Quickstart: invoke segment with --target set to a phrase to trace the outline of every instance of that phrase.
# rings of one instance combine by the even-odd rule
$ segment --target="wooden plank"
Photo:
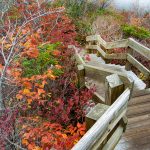
[[[118,116],[113,119],[110,123],[106,131],[102,136],[101,138],[100,136],[99,140],[98,138],[96,142],[91,149],[94,150],[102,149],[103,145],[104,147],[103,143],[105,143],[105,140],[109,139],[112,135],[115,130],[113,129],[116,129],[118,122],[120,125],[119,121],[120,123],[121,118],[123,118],[126,113],[126,104],[125,107],[124,107],[118,112]]]
[[[77,66],[78,72],[77,71],[78,80],[78,84],[80,88],[86,87],[85,86],[85,70],[83,65],[79,65]]]
[[[149,60],[150,60],[150,49],[147,47],[146,47],[143,45],[134,40],[135,39],[129,38],[129,47],[130,47],[137,52],[145,57]]]
[[[135,67],[145,75],[146,79],[149,79],[150,77],[150,73],[149,69],[148,69],[138,61],[131,55],[129,54],[127,54],[127,60]]]
[[[85,121],[86,119],[86,129],[89,130],[94,124],[105,112],[109,107],[108,105],[102,104],[97,104],[86,116]]]
[[[123,82],[122,82],[117,74],[112,74],[114,75],[107,76],[105,82],[106,89],[105,92],[106,97],[105,95],[105,101],[107,105],[109,105],[113,104],[116,99],[122,94],[124,90],[124,86]]]
[[[106,76],[113,74],[118,74],[118,75],[124,83],[126,87],[128,87],[132,88],[132,83],[133,81],[129,78],[125,74],[120,72],[121,71],[116,71],[108,69],[105,68],[107,67],[102,67],[98,66],[100,67],[96,67],[89,65],[84,65],[85,69],[85,76],[96,79],[97,80],[105,81]]]
[[[87,42],[92,41],[98,41],[100,35],[89,35],[91,36],[87,36],[86,39]]]
[[[102,116],[103,117],[99,118],[97,122],[93,125],[91,129],[86,132],[86,133],[80,140],[72,149],[73,150],[90,150],[93,145],[94,145],[95,141],[95,139],[97,139],[103,135],[107,128],[109,123],[111,122],[113,118],[114,118],[118,115],[118,111],[128,102],[130,95],[130,90],[128,89],[127,88],[121,96],[119,96],[119,97],[108,109]]]
[[[107,42],[107,44],[105,48],[107,49],[120,48],[128,47],[128,39],[124,39],[120,40],[111,42]]]
[[[146,89],[138,91],[132,93],[132,97],[137,97],[146,95],[150,95],[150,88],[149,88],[147,89]]]
[[[100,52],[101,55],[105,58],[106,53],[97,45],[88,45],[87,44],[86,49],[95,49],[99,52]]]
[[[138,116],[134,116],[134,117],[128,119],[128,123],[129,121],[128,127],[129,127],[134,124],[139,124],[137,123],[144,122],[146,120],[150,120],[150,115],[149,114],[145,114],[145,115]]]
[[[106,59],[126,59],[126,57],[127,57],[125,53],[119,53],[107,54],[97,45],[88,45],[87,44],[86,49],[96,49],[102,56],[103,57]]]
[[[113,134],[112,136],[107,143],[103,148],[102,150],[114,150],[114,149],[121,137],[123,132],[123,127],[120,125]]]
[[[100,35],[90,35],[92,36],[87,36],[86,39],[87,42],[92,41],[99,41],[97,42],[101,45],[98,46],[102,45],[104,48],[109,49],[117,48],[126,47],[128,46],[128,39],[124,39],[116,41],[110,42],[106,42],[106,41],[102,39]]]
[[[126,53],[113,53],[111,54],[106,54],[105,57],[107,59],[126,59],[127,57]]]
[[[150,102],[150,95],[143,95],[145,96],[136,97],[131,99],[129,103],[129,106],[133,106],[144,103]]]
[[[147,103],[141,104],[130,107],[128,107],[127,116],[131,118],[132,117],[136,115],[137,116],[143,115],[149,113],[150,113],[150,103],[149,102]]]
[[[127,138],[124,138],[123,142],[119,142],[115,149],[113,150],[149,150],[150,146],[149,140],[150,142],[150,136],[139,137],[138,135],[136,136],[135,137],[128,140]]]

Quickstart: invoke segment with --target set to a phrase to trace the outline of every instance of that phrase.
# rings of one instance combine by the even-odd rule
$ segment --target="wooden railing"
[[[133,83],[134,82],[130,82],[130,86],[126,88],[124,84],[117,74],[113,74],[108,76],[107,76],[105,80],[106,84],[106,95],[105,104],[98,103],[93,109],[93,110],[89,112],[86,116],[86,120],[87,132],[80,140],[72,149],[73,150],[94,150],[98,149],[107,150],[112,150],[118,142],[123,132],[126,128],[127,122],[126,114],[128,102],[130,99],[132,91]],[[84,74],[83,69],[81,64],[79,68],[81,68],[79,75]],[[83,78],[79,78],[81,82],[80,83],[84,84],[84,80]]]
[[[89,50],[97,50],[98,55],[102,56],[105,60],[114,59],[123,59],[127,60],[126,67],[127,70],[130,70],[131,66],[132,65],[137,68],[140,72],[144,74],[145,78],[145,80],[150,80],[150,70],[147,68],[135,58],[134,57],[132,54],[133,54],[133,51],[135,51],[139,54],[143,56],[149,61],[150,61],[150,49],[141,44],[137,42],[133,39],[131,38],[117,41],[111,42],[107,42],[100,37],[100,35],[94,35],[92,36],[88,36],[86,39],[89,44],[85,47],[90,51],[88,52],[92,52]],[[131,49],[126,53],[119,53],[107,54],[103,49],[107,50],[115,48],[126,48],[128,47]]]
[[[132,94],[132,90],[133,88],[134,82],[123,73],[119,71],[112,69],[103,66],[96,67],[91,65],[87,65],[79,54],[77,49],[73,46],[76,52],[75,56],[78,64],[78,74],[79,84],[81,88],[84,87],[90,88],[85,84],[85,77],[88,77],[94,80],[98,80],[100,82],[105,80],[105,98],[101,97],[98,93],[94,92],[94,97],[96,97],[98,103],[86,116],[86,124],[88,132],[83,136],[80,140],[71,150],[112,150],[114,149],[126,128],[127,123],[127,119],[126,114],[128,102]],[[133,50],[137,52],[145,57],[150,61],[150,49],[138,43],[132,39],[122,40],[114,42],[106,42],[98,35],[93,36],[88,36],[86,40],[90,43],[87,47],[91,54],[92,50],[95,54],[95,49],[99,55],[106,59],[127,59],[127,68],[130,63],[139,69],[145,76],[147,80],[150,80],[150,71],[131,55]],[[108,54],[103,50],[103,48],[106,50],[114,48],[119,48],[121,47],[128,47],[133,48],[128,53]],[[146,92],[150,93],[149,88]]]

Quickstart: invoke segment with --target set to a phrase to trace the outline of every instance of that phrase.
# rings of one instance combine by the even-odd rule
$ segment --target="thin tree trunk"
[[[2,81],[0,81],[0,110],[3,110],[5,108],[4,105],[3,97],[2,88]]]

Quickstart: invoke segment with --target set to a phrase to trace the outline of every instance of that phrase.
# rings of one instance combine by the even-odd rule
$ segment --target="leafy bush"
[[[145,39],[150,38],[150,31],[146,29],[143,27],[139,27],[131,25],[123,25],[122,28],[122,30],[125,36],[127,37],[132,36],[136,38],[143,39]]]
[[[59,53],[56,49],[59,44],[60,43],[55,43],[57,44],[47,44],[43,46],[39,46],[39,54],[37,58],[28,59],[30,58],[25,58],[22,60],[23,74],[24,77],[30,77],[34,75],[37,75],[42,74],[49,68],[53,65],[53,66],[58,64],[58,60],[56,56],[55,55],[56,52]],[[59,76],[62,72],[63,73],[62,71],[55,69],[51,69],[55,71],[54,74],[55,75]]]

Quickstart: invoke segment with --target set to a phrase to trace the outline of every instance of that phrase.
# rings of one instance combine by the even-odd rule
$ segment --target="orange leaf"
[[[22,144],[24,145],[28,145],[29,144],[28,140],[24,139],[22,139]]]
[[[47,136],[46,136],[42,137],[42,138],[41,142],[44,143],[49,143],[50,141]]]
[[[63,67],[59,65],[55,65],[55,66],[57,69],[61,69]]]
[[[32,102],[32,99],[27,99],[28,104],[29,106]]]
[[[28,146],[28,150],[33,150],[35,146],[34,144],[29,144]]]
[[[77,123],[77,127],[80,128],[83,126],[81,125],[83,124]]]
[[[22,99],[24,97],[20,94],[17,94],[16,97],[18,99]]]
[[[59,56],[60,55],[60,51],[56,50],[54,51],[53,52],[54,57],[55,56]]]
[[[32,84],[29,82],[24,82],[23,85],[28,89],[32,89]]]
[[[38,87],[38,94],[40,95],[44,93],[46,92],[42,89],[39,89]]]

